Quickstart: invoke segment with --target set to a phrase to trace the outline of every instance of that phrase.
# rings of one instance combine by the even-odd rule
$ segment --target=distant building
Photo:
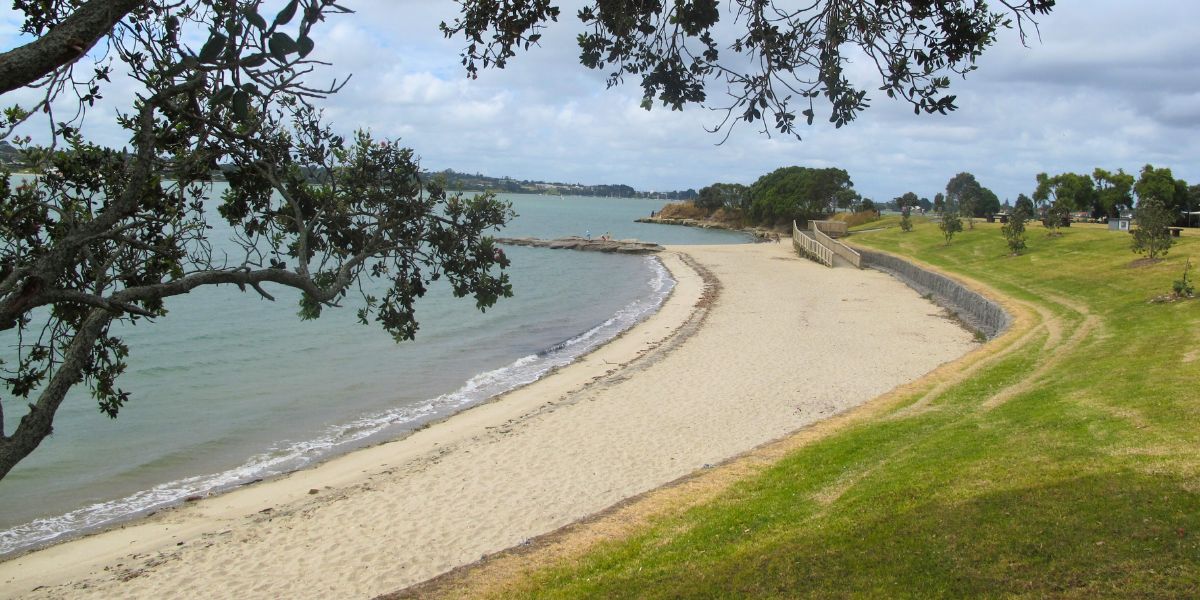
[[[1110,217],[1108,221],[1108,229],[1114,231],[1129,231],[1132,219],[1130,216],[1121,216],[1119,217]]]

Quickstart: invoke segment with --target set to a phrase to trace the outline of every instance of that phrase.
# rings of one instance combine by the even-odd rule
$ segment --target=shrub
[[[1194,294],[1194,287],[1189,277],[1189,272],[1191,267],[1190,257],[1186,260],[1181,280],[1176,280],[1173,285],[1173,291],[1177,297],[1192,297]]]
[[[1047,210],[1045,219],[1043,219],[1043,225],[1050,230],[1047,235],[1051,237],[1061,235],[1059,228],[1065,224],[1069,225],[1070,221],[1069,219],[1070,213],[1069,209],[1064,202],[1057,201]]]
[[[854,213],[837,213],[832,216],[830,220],[845,222],[848,227],[854,227],[880,219],[878,211],[864,211]]]
[[[1146,254],[1152,260],[1160,256],[1165,256],[1173,242],[1169,229],[1174,220],[1174,216],[1158,198],[1151,197],[1140,201],[1136,214],[1137,228],[1132,231],[1133,237],[1131,244],[1132,252]]]
[[[946,241],[946,245],[949,245],[955,233],[963,231],[963,226],[962,221],[957,212],[952,210],[944,212],[938,228],[942,231]]]
[[[710,215],[708,210],[697,206],[692,202],[673,202],[666,205],[659,211],[658,216],[663,218],[680,219],[705,219]]]
[[[1002,232],[1005,238],[1009,248],[1014,255],[1019,255],[1022,250],[1026,248],[1025,235],[1025,225],[1027,217],[1024,207],[1020,206],[1011,214],[1008,222],[1002,226]]]
[[[744,217],[743,213],[740,209],[720,208],[713,213],[709,219],[734,226],[741,227],[744,222]]]

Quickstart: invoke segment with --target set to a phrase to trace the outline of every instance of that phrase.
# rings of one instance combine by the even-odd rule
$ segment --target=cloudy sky
[[[700,106],[678,113],[657,107],[649,112],[639,108],[640,88],[635,81],[606,90],[603,74],[580,67],[574,37],[581,29],[566,1],[562,19],[547,30],[540,46],[516,57],[505,70],[485,70],[477,80],[467,80],[459,60],[461,41],[443,39],[436,25],[455,16],[456,5],[448,0],[346,0],[358,13],[329,20],[317,39],[317,54],[336,65],[328,75],[354,73],[350,84],[325,106],[336,127],[346,130],[365,126],[378,136],[398,137],[417,150],[425,167],[564,182],[628,184],[643,190],[695,189],[716,181],[750,183],[769,170],[788,165],[844,167],[865,196],[886,200],[910,190],[931,198],[956,172],[969,171],[1004,199],[1032,191],[1036,172],[1090,172],[1097,167],[1135,172],[1146,163],[1173,168],[1176,177],[1200,183],[1200,64],[1199,3],[1192,0],[1063,0],[1051,15],[1040,18],[1040,42],[1035,34],[1025,48],[1011,32],[980,59],[980,70],[952,84],[961,109],[949,115],[913,115],[911,108],[879,95],[856,122],[837,130],[819,118],[802,133],[804,139],[766,136],[742,124],[724,145],[704,128],[716,124],[716,115]],[[16,23],[9,12],[0,41],[11,45]],[[99,110],[91,134],[102,139],[110,134]]]

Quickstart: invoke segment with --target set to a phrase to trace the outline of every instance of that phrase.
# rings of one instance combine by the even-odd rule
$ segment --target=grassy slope
[[[1200,300],[1150,305],[1146,299],[1169,290],[1187,255],[1200,260],[1200,237],[1184,238],[1161,264],[1132,269],[1127,234],[1073,227],[1060,238],[1047,238],[1039,225],[1030,229],[1030,250],[1021,257],[1008,257],[997,225],[978,224],[945,248],[934,224],[920,223],[908,235],[895,228],[854,237],[853,242],[900,253],[982,282],[1030,309],[1019,336],[1013,336],[961,382],[905,398],[887,416],[851,427],[796,452],[763,473],[737,485],[715,501],[659,521],[631,538],[603,544],[581,561],[542,572],[503,592],[505,596],[606,597],[977,596],[1195,596],[1200,586]]]

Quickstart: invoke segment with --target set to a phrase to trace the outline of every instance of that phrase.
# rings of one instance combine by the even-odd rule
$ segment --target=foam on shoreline
[[[283,441],[232,469],[216,473],[183,478],[158,485],[122,498],[92,504],[62,515],[40,519],[0,531],[0,559],[54,543],[88,534],[112,525],[145,516],[198,497],[208,496],[312,466],[330,458],[375,443],[403,436],[422,426],[536,381],[612,339],[657,311],[673,288],[675,281],[660,259],[648,255],[645,259],[652,270],[648,294],[634,300],[604,321],[575,336],[499,368],[477,374],[455,390],[415,405],[402,406],[330,426],[316,438],[297,441]]]

